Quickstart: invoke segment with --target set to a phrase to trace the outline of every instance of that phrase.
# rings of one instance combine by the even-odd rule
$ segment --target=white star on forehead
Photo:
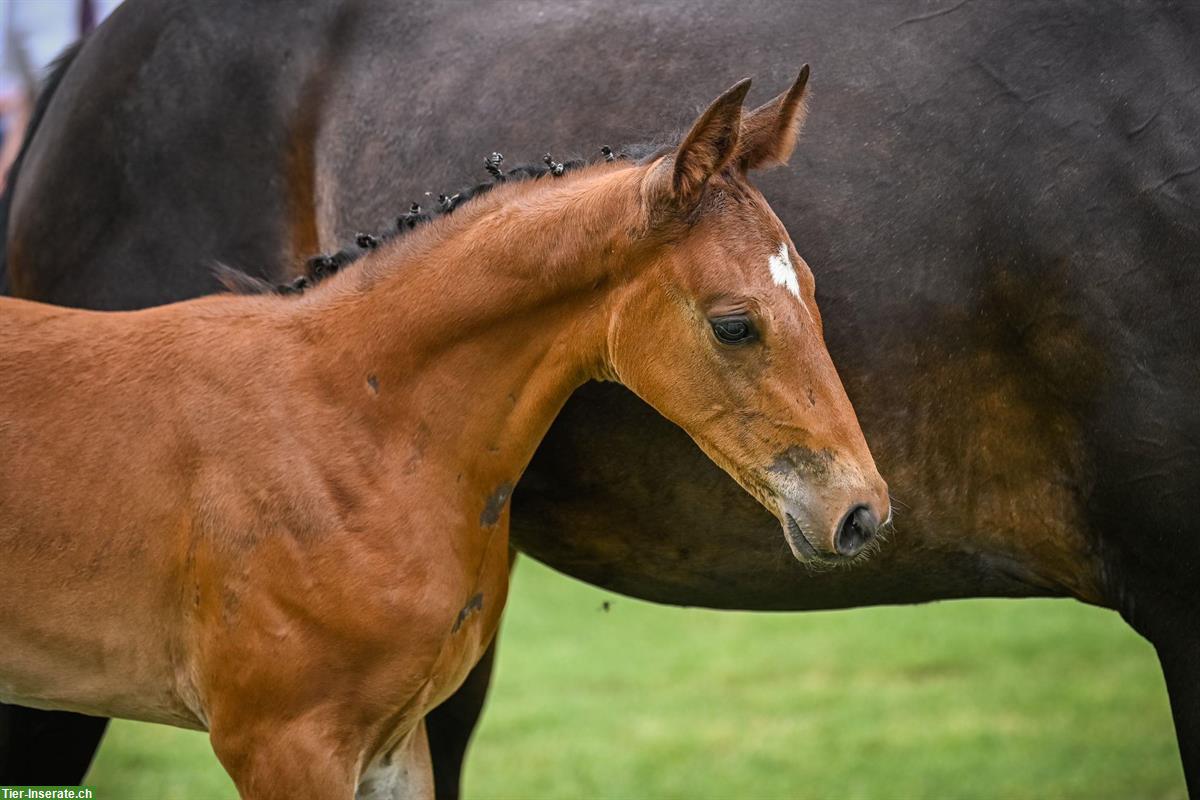
[[[770,256],[768,260],[768,265],[775,285],[783,286],[799,300],[800,294],[797,276],[791,261],[788,248],[786,243],[782,243],[777,254]]]

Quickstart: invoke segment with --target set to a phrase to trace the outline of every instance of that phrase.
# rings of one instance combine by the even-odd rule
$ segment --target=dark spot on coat
[[[489,527],[498,523],[502,511],[512,492],[513,484],[507,481],[499,485],[496,490],[490,495],[480,516],[480,527]]]
[[[379,381],[376,375],[372,374],[367,376],[367,383],[370,390],[373,394],[378,394],[379,390]]]
[[[460,629],[462,625],[472,613],[482,610],[484,597],[482,593],[476,593],[459,612],[452,629],[452,633],[457,633]]]

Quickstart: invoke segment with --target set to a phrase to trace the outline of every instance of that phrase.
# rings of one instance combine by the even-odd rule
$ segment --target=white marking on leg
[[[791,261],[787,244],[783,242],[780,246],[778,253],[769,257],[768,264],[775,285],[783,286],[798,299],[800,298],[799,285],[796,273]]]

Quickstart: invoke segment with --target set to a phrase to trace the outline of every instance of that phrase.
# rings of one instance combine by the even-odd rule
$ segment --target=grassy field
[[[815,614],[774,615],[721,613],[654,607],[582,586],[525,559],[517,570],[492,698],[474,747],[464,787],[469,798],[1181,798],[1185,792],[1165,694],[1152,650],[1113,614],[1065,601],[979,601]],[[202,735],[162,727],[117,722],[89,778],[101,800],[235,797]]]

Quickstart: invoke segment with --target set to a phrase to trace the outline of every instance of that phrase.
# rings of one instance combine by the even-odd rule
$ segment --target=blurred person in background
[[[122,0],[4,0],[0,5],[0,164],[0,192],[5,187],[9,169],[18,152],[33,105],[39,82],[49,64],[67,47],[89,32],[115,9]]]

